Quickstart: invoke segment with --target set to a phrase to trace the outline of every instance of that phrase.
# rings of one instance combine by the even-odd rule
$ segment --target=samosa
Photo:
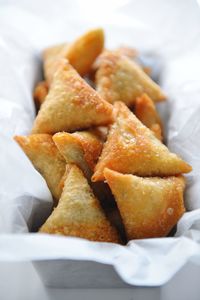
[[[100,28],[90,30],[71,43],[66,43],[51,47],[46,49],[43,54],[44,64],[44,72],[45,78],[50,86],[51,82],[52,84],[53,77],[59,66],[60,58],[64,58],[68,60],[71,65],[76,69],[78,73],[82,76],[89,72],[92,65],[96,58],[101,52],[104,46],[104,31]]]
[[[98,201],[95,197],[88,183],[81,170],[76,165],[67,165],[66,172],[66,177],[62,194],[57,207],[56,207],[43,226],[38,230],[42,233],[58,234],[68,236],[73,236],[88,239],[92,241],[111,242],[119,243],[120,239],[116,230],[107,219]]]
[[[143,178],[132,175],[125,175],[105,168],[104,175],[106,180],[111,189],[114,196],[124,224],[128,240],[135,239],[166,236],[176,224],[185,211],[183,197],[183,193],[185,186],[185,181],[183,176],[161,178],[155,177]]]
[[[158,102],[164,100],[165,96],[161,89],[142,69],[136,62],[130,59],[126,56],[116,52],[117,51],[106,51],[99,57],[99,68],[96,73],[96,87],[97,91],[102,97],[104,99],[111,103],[118,101],[122,101],[129,107],[133,106],[137,97],[142,95],[144,93],[151,97],[154,102]]]
[[[123,173],[128,173],[140,176],[167,176],[190,172],[193,168],[175,154],[170,152],[168,148],[155,137],[152,131],[142,124],[137,118],[127,107],[123,102],[116,102],[114,105],[115,121],[110,130],[108,136],[106,143],[105,143],[99,160],[95,168],[95,172],[92,178],[95,181],[100,181],[104,179],[103,170],[107,168]]]
[[[76,71],[66,60],[62,60],[59,68],[56,73],[48,94],[43,104],[42,105],[34,123],[32,133],[47,133],[51,134],[62,131],[72,132],[76,130],[88,128],[94,126],[107,125],[113,121],[113,113],[112,105],[101,98],[96,91],[87,84],[79,75]]]
[[[71,134],[64,132],[59,132],[53,136],[53,140],[60,152],[66,160],[67,163],[73,163],[80,167],[83,172],[88,179],[90,178],[102,149],[103,144],[99,138],[92,133],[88,131],[84,131],[80,132],[75,132]]]

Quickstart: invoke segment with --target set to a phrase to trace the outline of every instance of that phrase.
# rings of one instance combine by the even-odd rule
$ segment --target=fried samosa
[[[124,224],[128,240],[135,239],[157,237],[162,237],[167,235],[178,221],[185,211],[183,199],[183,193],[185,186],[185,181],[183,176],[161,178],[155,177],[143,178],[132,175],[125,175],[105,168],[104,175],[106,180],[111,189],[114,196]]]
[[[116,52],[117,51],[106,51],[99,57],[99,62],[100,66],[96,73],[96,87],[97,91],[102,97],[104,99],[111,103],[118,101],[122,101],[129,107],[134,105],[136,98],[144,93],[148,94],[154,102],[162,101],[166,98],[161,89],[142,69],[137,63],[130,59],[126,56]]]
[[[90,179],[91,175],[91,171],[93,171],[98,159],[102,149],[102,142],[95,135],[91,133],[86,131],[80,132],[75,132],[71,134],[70,133],[62,132],[58,133],[53,136],[53,140],[60,152],[66,160],[67,163],[71,163],[75,164],[81,168],[87,178]]]
[[[45,78],[50,86],[51,82],[52,84],[53,77],[55,73],[59,66],[59,59],[63,58],[67,59],[72,66],[76,69],[78,73],[82,76],[88,73],[93,63],[96,58],[101,52],[104,46],[104,33],[101,28],[97,28],[87,32],[72,43],[67,45],[67,43],[52,47],[46,49],[43,54],[44,64],[44,72]]]
[[[192,168],[178,156],[170,152],[168,148],[159,141],[154,135],[151,130],[144,126],[128,108],[124,103],[120,102],[114,103],[115,123],[112,125],[108,135],[107,141],[104,145],[100,158],[95,168],[95,172],[92,178],[93,181],[99,181],[104,179],[103,173],[105,167],[122,173],[127,173],[142,176],[167,176],[190,172]]]
[[[62,60],[60,67],[56,73],[54,79],[44,103],[42,105],[34,123],[32,133],[47,133],[51,134],[62,131],[71,132],[80,129],[84,129],[91,126],[106,125],[113,121],[113,112],[112,105],[101,98],[96,91],[89,86],[79,75],[75,70],[66,60]]]
[[[88,239],[93,241],[110,242],[119,242],[119,237],[117,232],[107,219],[98,201],[95,197],[88,183],[81,170],[76,165],[68,165],[66,171],[66,177],[62,194],[57,207],[54,210],[45,223],[40,229],[39,231],[43,233],[58,234],[69,236],[73,236]]]

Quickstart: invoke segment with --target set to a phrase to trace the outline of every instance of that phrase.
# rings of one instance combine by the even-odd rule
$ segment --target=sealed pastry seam
[[[80,132],[75,132],[71,134],[70,133],[62,132],[58,133],[53,136],[53,140],[55,143],[58,149],[67,162],[65,163],[73,163],[80,167],[83,172],[88,179],[90,179],[92,172],[100,154],[102,149],[102,143],[99,138],[92,133],[88,131],[84,131]]]

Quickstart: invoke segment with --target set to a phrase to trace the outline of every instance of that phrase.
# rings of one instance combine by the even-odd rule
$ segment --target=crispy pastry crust
[[[87,178],[91,178],[91,170],[94,170],[94,166],[95,166],[102,149],[102,143],[95,135],[91,133],[86,131],[80,132],[75,132],[71,134],[66,132],[58,133],[53,136],[53,139],[56,145],[60,152],[66,160],[67,163],[73,163],[80,167],[82,171],[83,171]]]
[[[155,177],[143,178],[132,175],[124,175],[105,168],[104,173],[106,180],[109,185],[116,200],[120,213],[122,217],[126,232],[129,240],[133,239],[157,237],[162,237],[167,235],[178,221],[185,211],[183,199],[183,193],[185,186],[185,181],[183,176],[160,178]]]
[[[82,36],[78,38],[75,42],[70,45],[69,50],[68,48],[67,58],[72,66],[76,69],[79,74],[83,76],[89,72],[93,63],[97,57],[102,51],[104,46],[104,33],[102,29],[101,28],[97,28],[89,31]]]
[[[108,103],[99,96],[96,91],[89,86],[78,74],[66,60],[62,60],[60,67],[56,73],[48,94],[35,120],[32,133],[48,133],[52,134],[61,131],[71,132],[79,129],[83,129],[92,126],[105,125],[111,123],[113,119],[112,105]]]
[[[74,165],[68,165],[67,168],[66,178],[62,194],[57,207],[54,210],[43,226],[40,228],[40,232],[54,234],[59,234],[69,236],[74,236],[88,239],[93,241],[112,242],[118,243],[120,240],[118,235],[114,227],[113,228],[107,219],[98,201],[95,197],[86,179],[80,169]]]
[[[62,192],[62,188],[59,184],[65,172],[66,164],[65,160],[59,152],[52,139],[52,136],[47,134],[34,134],[36,135],[22,136],[15,136],[14,138],[21,147],[39,173],[43,176],[46,181],[49,188],[56,202],[58,201]]]
[[[132,106],[135,102],[136,98],[144,93],[148,94],[152,99],[155,102],[161,101],[165,99],[165,96],[160,88],[142,69],[137,63],[125,56],[120,54],[115,51],[106,51],[99,57],[99,62],[100,66],[96,73],[96,88],[99,94],[106,100],[111,103],[118,101],[122,101],[128,106]]]
[[[102,150],[103,144],[100,139],[99,139],[92,133],[88,131],[83,131],[81,132],[75,132],[72,134],[77,140],[81,145],[84,151],[84,157],[91,169],[94,170],[94,168],[100,155]]]
[[[48,48],[43,52],[44,68],[44,72],[45,78],[49,85],[53,82],[53,77],[59,66],[60,59],[63,58],[67,59],[72,66],[76,69],[78,73],[82,76],[89,72],[93,63],[97,56],[101,53],[104,46],[104,33],[101,28],[97,28],[89,31],[70,44],[66,43]]]
[[[190,172],[192,168],[178,156],[170,152],[167,147],[160,142],[149,129],[142,124],[131,111],[127,108],[125,104],[121,102],[116,102],[114,106],[115,116],[116,121],[111,127],[109,132],[107,141],[104,145],[100,158],[95,168],[95,172],[92,178],[93,181],[99,181],[104,179],[103,172],[105,167],[122,173],[128,173],[140,176],[167,176]]]

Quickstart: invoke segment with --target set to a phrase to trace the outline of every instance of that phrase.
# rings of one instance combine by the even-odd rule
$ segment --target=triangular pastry
[[[44,103],[43,103],[34,123],[32,133],[55,133],[61,131],[66,131],[71,132],[79,129],[83,129],[92,126],[105,125],[112,122],[113,118],[112,109],[112,105],[101,98],[96,91],[89,86],[79,75],[75,70],[66,60],[62,60],[60,67],[55,74],[54,79]]]
[[[54,210],[45,223],[40,229],[41,233],[59,234],[69,236],[73,236],[88,239],[93,241],[112,242],[119,242],[119,237],[114,227],[108,221],[98,201],[95,197],[88,183],[81,170],[76,165],[67,165],[66,178],[62,194],[57,207]]]
[[[162,178],[155,177],[143,178],[132,175],[125,175],[105,168],[104,173],[105,178],[111,189],[114,196],[124,224],[128,240],[135,239],[166,236],[176,224],[185,211],[183,199],[183,193],[185,186],[185,181],[183,176]]]
[[[152,72],[151,68],[144,63],[146,61],[142,59],[141,60],[140,54],[136,49],[125,46],[124,47],[120,47],[115,50],[118,54],[126,56],[130,59],[135,61],[142,69],[148,76],[150,76]]]
[[[70,133],[62,132],[58,133],[53,136],[53,140],[62,155],[65,159],[67,164],[74,164],[78,166],[83,172],[89,183],[92,188],[95,195],[101,202],[101,204],[109,205],[112,201],[110,198],[112,197],[110,193],[109,189],[104,182],[91,182],[91,177],[92,175],[99,156],[101,152],[103,144],[100,137],[89,131],[84,131],[80,132],[75,132],[71,134]]]
[[[59,59],[63,58],[67,59],[72,66],[76,69],[78,73],[82,76],[88,73],[93,63],[96,58],[101,52],[104,46],[104,33],[101,28],[97,28],[89,31],[84,34],[72,43],[67,45],[67,43],[52,47],[46,49],[43,54],[44,64],[44,71],[45,77],[49,85],[51,84],[55,72],[58,68],[59,64]]]
[[[162,123],[159,115],[157,111],[154,103],[150,97],[146,94],[141,95],[143,96],[137,98],[135,102],[134,109],[134,113],[139,120],[147,127],[153,131],[157,138],[162,139]]]
[[[108,135],[107,141],[104,145],[100,158],[95,168],[95,172],[92,178],[95,181],[104,180],[103,171],[105,167],[122,173],[128,173],[140,176],[167,176],[190,172],[192,168],[178,156],[170,152],[168,148],[159,141],[154,135],[151,130],[144,126],[126,106],[123,102],[116,102],[114,106],[115,117],[116,119],[115,123],[112,125]]]
[[[89,180],[91,176],[91,171],[93,171],[98,159],[102,149],[102,142],[95,135],[91,133],[86,131],[81,132],[75,132],[71,134],[64,132],[59,132],[53,136],[53,140],[60,152],[66,160],[67,163],[75,164],[80,167]]]
[[[36,135],[22,136],[15,136],[14,138],[21,147],[39,173],[43,176],[54,198],[58,201],[62,192],[62,186],[60,186],[60,182],[65,172],[66,165],[66,161],[59,152],[52,139],[52,136],[47,134],[34,134]]]
[[[118,101],[122,101],[128,106],[132,106],[135,102],[136,98],[144,93],[148,94],[154,102],[157,102],[165,99],[165,97],[159,86],[146,74],[138,64],[124,55],[121,55],[115,51],[106,51],[99,57],[100,66],[96,73],[96,88],[99,94],[106,100],[111,103]]]
[[[76,69],[79,74],[83,76],[89,72],[92,65],[98,55],[102,52],[104,45],[104,32],[101,28],[98,28],[91,30],[86,33],[77,39],[76,41],[69,45],[68,53],[66,58],[67,58],[72,66]]]
[[[72,135],[73,135],[81,145],[84,151],[84,155],[85,159],[92,170],[94,170],[94,168],[97,162],[102,150],[103,144],[100,138],[96,135],[93,133],[89,131],[84,131],[78,132],[78,131],[71,134]]]
[[[136,49],[124,46],[125,47],[120,47],[116,49],[112,50],[112,53],[117,53],[115,54],[122,56],[120,55],[126,56],[131,60],[132,60],[136,61],[145,73],[150,76],[152,72],[151,68],[143,63],[144,62],[140,59],[138,51]],[[99,55],[96,59],[92,66],[92,67],[89,73],[89,79],[90,79],[92,84],[94,84],[95,78],[95,74],[97,70],[100,67],[101,63],[101,57],[104,55]],[[104,49],[103,51],[105,52],[109,50]]]
[[[101,66],[102,60],[103,57],[104,59],[104,54],[109,53],[107,52],[112,52],[114,54],[127,56],[129,59],[133,60],[137,58],[138,54],[137,50],[129,47],[120,47],[111,51],[106,49],[103,50],[102,54],[98,56],[94,62],[90,71],[90,77],[93,81],[94,80],[94,76],[97,70]]]

